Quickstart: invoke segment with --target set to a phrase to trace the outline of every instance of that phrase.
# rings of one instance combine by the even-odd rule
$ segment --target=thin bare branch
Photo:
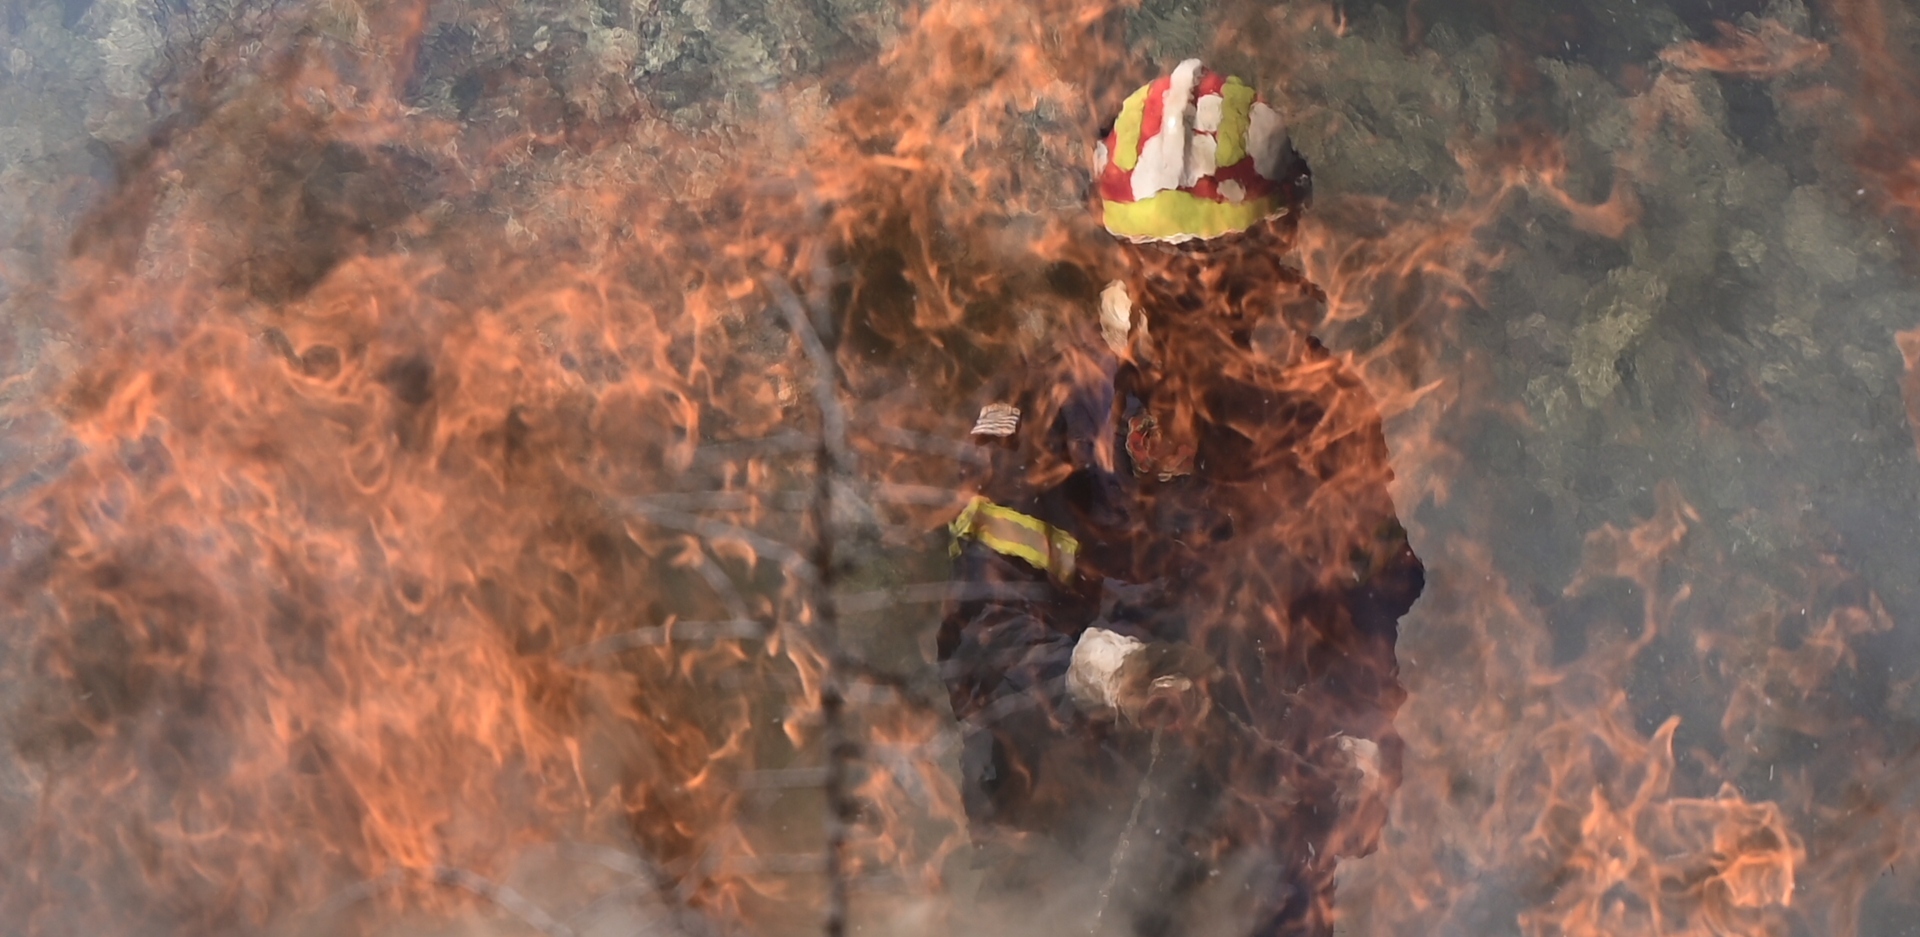
[[[972,443],[888,426],[873,426],[866,431],[877,441],[900,448],[951,459],[969,464],[984,466],[991,463],[991,458],[987,451]]]
[[[848,928],[849,889],[845,849],[857,808],[850,794],[850,763],[858,746],[845,726],[844,659],[839,642],[837,607],[834,592],[836,570],[833,502],[837,479],[854,467],[846,439],[846,417],[837,394],[837,364],[821,340],[808,311],[786,282],[769,278],[765,284],[814,367],[814,395],[822,419],[816,458],[814,498],[809,520],[814,537],[812,590],[813,632],[826,665],[819,685],[818,700],[826,759],[823,792],[827,808],[824,865],[828,880],[826,917],[823,928],[826,937],[844,937]]]
[[[567,664],[578,665],[599,658],[637,649],[683,643],[711,643],[724,640],[751,640],[767,637],[772,630],[763,623],[748,618],[718,621],[683,621],[666,625],[645,627],[615,634],[569,649],[562,654],[561,660]]]
[[[788,490],[784,491],[716,491],[670,492],[636,496],[628,503],[662,509],[690,511],[740,511],[758,509],[770,509],[786,511],[811,509],[813,491]],[[958,507],[973,495],[970,491],[932,486],[886,483],[864,486],[847,485],[843,482],[840,487],[850,495],[889,503]]]
[[[782,280],[769,277],[763,282],[814,369],[813,392],[822,422],[819,444],[825,448],[835,470],[850,470],[853,466],[847,444],[847,419],[837,393],[837,366],[821,339],[808,312],[790,286]]]
[[[555,918],[511,887],[497,883],[472,871],[456,867],[438,866],[425,872],[428,881],[438,885],[463,889],[496,905],[547,937],[575,937],[575,932],[570,926]],[[404,870],[394,869],[380,876],[355,884],[335,894],[315,910],[313,917],[326,917],[398,886],[408,875]]]
[[[947,601],[961,602],[994,599],[1045,599],[1047,589],[1041,584],[937,582],[905,585],[888,589],[846,594],[839,597],[840,609],[847,612],[869,612],[900,605],[933,603]]]
[[[562,921],[556,919],[511,887],[494,882],[469,870],[452,867],[436,867],[433,871],[433,880],[437,883],[466,890],[493,903],[514,916],[535,930],[549,937],[575,937],[575,931]]]
[[[696,570],[720,599],[733,620],[741,620],[751,618],[747,605],[737,586],[711,554],[710,548],[703,548],[700,552]]]
[[[804,582],[812,583],[820,581],[819,568],[794,548],[743,527],[674,509],[654,506],[645,499],[626,499],[622,504],[630,511],[660,526],[695,534],[710,540],[734,540],[745,544],[758,555],[778,563],[790,573]]]
[[[723,441],[704,444],[695,452],[693,464],[705,467],[724,464],[743,458],[772,455],[803,453],[812,451],[819,444],[812,435],[801,433],[783,433],[767,437]]]

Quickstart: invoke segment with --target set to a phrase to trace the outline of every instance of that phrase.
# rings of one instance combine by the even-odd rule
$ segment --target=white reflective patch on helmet
[[[1096,173],[1104,171],[1109,162],[1109,152],[1104,141],[1097,143],[1094,152],[1094,167]]]
[[[1283,121],[1279,114],[1263,102],[1256,101],[1250,109],[1247,150],[1254,160],[1256,171],[1262,176],[1276,181],[1288,143],[1288,135]]]
[[[1237,181],[1229,179],[1218,183],[1219,194],[1230,203],[1238,204],[1245,200],[1246,193],[1243,185]]]
[[[1190,137],[1185,168],[1181,181],[1182,187],[1190,187],[1197,183],[1199,179],[1211,176],[1217,169],[1217,141],[1215,137],[1197,133]]]
[[[1132,196],[1136,201],[1145,199],[1159,192],[1179,187],[1184,174],[1188,145],[1187,121],[1192,104],[1193,92],[1201,62],[1197,59],[1189,59],[1180,63],[1170,77],[1169,85],[1162,102],[1162,120],[1157,132],[1142,144],[1138,160],[1130,179]]]
[[[1197,99],[1194,123],[1194,130],[1198,132],[1217,133],[1222,123],[1224,111],[1224,100],[1220,94],[1206,94]]]

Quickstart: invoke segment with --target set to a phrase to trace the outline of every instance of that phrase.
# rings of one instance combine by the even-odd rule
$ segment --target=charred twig
[[[748,511],[760,506],[763,499],[769,499],[769,494],[746,491],[699,491],[695,492],[671,492],[636,496],[627,502],[632,505],[653,510],[704,511]]]
[[[724,640],[749,640],[767,637],[771,629],[762,622],[748,619],[717,621],[688,621],[636,629],[616,634],[568,649],[560,656],[563,662],[572,665],[585,663],[596,658],[613,655],[636,649],[686,642],[709,643]]]
[[[818,443],[814,437],[803,433],[782,433],[773,436],[708,443],[696,450],[693,459],[695,465],[707,466],[726,463],[744,457],[810,452]]]
[[[919,746],[878,745],[869,747],[868,751],[876,762],[889,774],[900,789],[914,802],[923,808],[933,803],[933,796],[919,770],[925,762],[917,758]]]
[[[650,906],[646,909],[663,917],[673,919],[676,932],[683,921],[673,913],[658,898],[650,884],[636,880],[627,882],[601,894],[568,915],[568,922],[590,921],[602,914],[609,908],[625,903],[645,902]],[[644,933],[657,931],[657,925],[650,921],[644,924]],[[592,929],[591,923],[587,926]]]
[[[849,612],[869,612],[898,605],[931,603],[947,601],[962,602],[995,599],[1044,599],[1047,594],[1046,586],[1038,584],[1003,583],[949,583],[943,582],[905,585],[889,589],[847,594],[839,598],[841,610]]]
[[[695,567],[697,572],[721,600],[733,620],[742,620],[750,618],[749,610],[736,585],[721,567],[708,553],[707,549],[701,549],[697,554],[699,561]]]
[[[1066,694],[1066,677],[1060,676],[1036,685],[1032,692],[1006,695],[966,717],[962,722],[966,729],[979,730],[1001,720],[1061,698]],[[961,728],[956,727],[943,731],[921,746],[921,757],[930,761],[942,758],[961,742],[963,735]]]
[[[1115,886],[1130,856],[1133,838],[1138,829],[1144,805],[1152,794],[1154,772],[1159,764],[1162,751],[1162,731],[1155,728],[1150,739],[1149,763],[1141,778],[1128,820],[1122,828],[1110,865],[1109,873],[1098,895],[1096,911],[1089,928],[1089,933],[1096,933],[1100,929]]]
[[[562,842],[557,845],[557,851],[567,858],[595,863],[611,870],[643,880],[657,888],[670,884],[671,877],[666,871],[653,862],[630,851],[604,845],[574,842]]]
[[[820,567],[794,548],[738,525],[699,516],[679,510],[654,506],[642,499],[629,499],[624,503],[631,511],[658,525],[695,534],[710,540],[735,540],[744,543],[758,555],[779,563],[791,574],[805,582],[816,583],[820,581]]]
[[[826,856],[821,855],[799,854],[773,854],[762,856],[744,856],[731,858],[724,865],[725,871],[748,874],[803,876],[825,874],[827,870]],[[902,885],[900,875],[892,869],[863,870],[858,876],[846,876],[849,882],[858,881],[867,888]]]
[[[986,451],[968,442],[886,426],[874,426],[868,430],[876,440],[899,448],[947,458],[974,465],[987,465],[991,463],[991,458]]]
[[[909,676],[893,673],[851,657],[842,660],[847,679],[841,684],[843,702],[849,705],[868,705],[879,706],[901,704],[927,711],[935,711],[941,708],[928,696],[914,688],[914,682]],[[736,671],[724,671],[716,677],[716,684],[724,689],[797,692],[805,686],[795,673],[756,671],[744,675]]]
[[[741,838],[737,827],[729,827],[706,843],[687,868],[685,874],[681,875],[673,893],[674,900],[683,906],[693,899],[701,884],[718,869],[724,854],[722,846]]]
[[[846,415],[838,396],[835,362],[822,341],[800,299],[785,282],[770,278],[765,281],[766,286],[800,344],[814,370],[813,393],[822,422],[817,444],[831,461],[829,479],[839,471],[851,468],[851,462],[846,443],[847,433]]]
[[[437,865],[424,873],[428,882],[438,885],[463,889],[496,905],[547,937],[575,937],[575,931],[565,923],[556,919],[516,890],[466,869]],[[358,883],[337,893],[315,910],[316,917],[333,914],[361,901],[369,899],[399,885],[407,875],[403,870],[395,869],[375,878]]]
[[[565,842],[558,844],[558,852],[564,857],[593,863],[630,877],[631,881],[596,899],[586,907],[573,913],[568,920],[578,920],[610,902],[635,898],[645,902],[649,909],[672,924],[671,934],[677,937],[708,937],[716,932],[708,919],[690,911],[684,904],[670,901],[668,897],[673,891],[674,882],[671,874],[657,864],[633,852],[604,845]],[[657,932],[657,928],[649,928],[648,932]]]
[[[865,425],[860,434],[876,443],[973,465],[984,466],[992,462],[989,454],[970,442],[883,425]],[[700,466],[722,464],[741,458],[807,453],[818,443],[811,435],[800,433],[779,433],[772,436],[705,443],[695,452],[693,463]]]
[[[740,511],[769,508],[783,511],[812,509],[813,491],[727,491],[672,492],[639,496],[629,499],[628,504],[662,510],[701,511]],[[883,502],[930,506],[959,506],[972,496],[971,492],[943,487],[881,482],[867,488],[847,488],[849,492]]]
[[[1237,714],[1223,708],[1216,708],[1217,712],[1221,713],[1230,729],[1240,735],[1242,740],[1257,748],[1273,753],[1289,764],[1296,775],[1324,779],[1327,775],[1324,768],[1304,759],[1291,747],[1282,742],[1271,738]]]
[[[351,906],[380,894],[397,885],[404,878],[403,870],[393,869],[381,875],[344,888],[335,893],[311,912],[311,917],[324,918],[337,913]]]
[[[850,677],[857,677],[866,682],[846,682],[842,686],[843,701],[853,704],[871,704],[902,703],[922,711],[931,711],[937,709],[937,704],[913,686],[913,681],[907,676],[891,672],[855,657],[844,657],[841,662],[842,669]]]
[[[822,767],[799,767],[795,768],[751,770],[741,772],[735,779],[735,786],[742,790],[773,790],[820,787],[826,782],[826,769]]]
[[[451,867],[436,867],[433,871],[432,880],[439,884],[461,888],[487,900],[507,911],[537,931],[550,937],[574,937],[574,931],[570,926],[556,919],[512,888],[492,881],[468,870]]]

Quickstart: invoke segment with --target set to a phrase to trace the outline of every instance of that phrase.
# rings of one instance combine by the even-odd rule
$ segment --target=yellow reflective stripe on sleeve
[[[1076,538],[1056,528],[1049,528],[1048,535],[1051,547],[1049,572],[1056,579],[1063,582],[1067,581],[1073,574],[1080,545]]]
[[[957,557],[961,550],[961,541],[971,535],[976,516],[981,505],[992,503],[982,496],[974,496],[949,525],[951,538],[950,549],[950,556]]]
[[[1114,125],[1115,149],[1111,156],[1116,166],[1125,171],[1130,171],[1137,165],[1145,104],[1151,85],[1138,89],[1124,101],[1120,114]]]
[[[962,539],[974,539],[998,553],[1019,559],[1061,581],[1068,579],[1073,571],[1079,546],[1076,538],[1035,518],[996,504],[983,496],[975,496],[949,526],[953,539],[951,550],[957,556]]]
[[[1044,529],[1037,529],[1022,521],[1032,521],[1032,518],[1015,513],[1012,517],[1006,516],[990,504],[976,519],[972,534],[977,540],[1000,553],[1021,559],[1038,569],[1052,571],[1050,538]]]

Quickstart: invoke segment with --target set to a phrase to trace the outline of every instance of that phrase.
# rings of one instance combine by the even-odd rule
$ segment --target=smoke
[[[1835,43],[1793,2],[1696,37],[1654,4],[1605,36],[1592,9],[1525,36],[1457,17],[1351,19],[1331,8],[1065,3],[804,4],[284,5],[246,10],[20,12],[2,95],[93,163],[7,201],[4,515],[7,685],[0,818],[15,854],[0,877],[0,904],[19,933],[411,933],[464,922],[500,933],[812,931],[837,908],[867,931],[1085,929],[1114,870],[1037,849],[1047,889],[1011,889],[1002,856],[974,847],[957,792],[957,734],[930,648],[947,572],[943,526],[980,470],[965,435],[992,380],[1094,332],[1098,290],[1122,265],[1087,209],[1085,159],[1120,97],[1179,56],[1199,52],[1261,84],[1315,170],[1317,198],[1290,259],[1328,298],[1314,329],[1365,381],[1386,420],[1396,503],[1435,585],[1403,627],[1407,772],[1379,853],[1342,864],[1340,926],[1355,933],[1859,933],[1908,911],[1916,830],[1910,752],[1914,534],[1900,512],[1913,478],[1911,288],[1901,272],[1899,132],[1881,105],[1910,26],[1849,4]],[[1274,874],[1261,856],[1229,856],[1191,905],[1194,932],[1236,933]],[[23,122],[3,140],[11,154],[42,153]],[[1147,817],[1173,788],[1138,787]]]

